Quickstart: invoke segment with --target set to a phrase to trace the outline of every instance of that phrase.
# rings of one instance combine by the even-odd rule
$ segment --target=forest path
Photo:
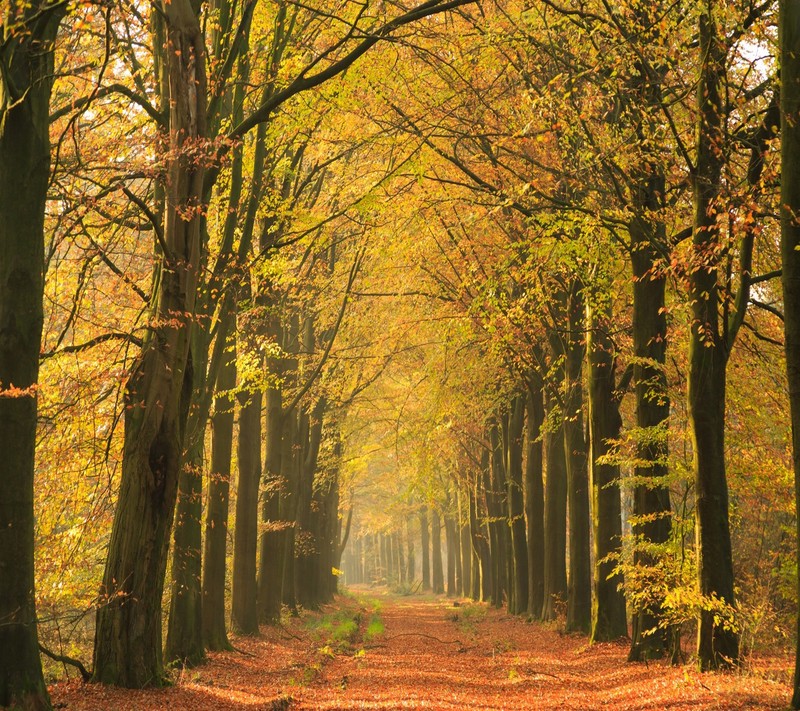
[[[365,640],[355,655],[336,657],[304,691],[295,696],[297,703],[290,708],[327,710],[342,709],[571,709],[586,711],[597,709],[653,710],[702,709],[785,709],[790,687],[758,676],[722,674],[698,674],[692,667],[672,668],[659,664],[627,664],[628,643],[589,645],[585,636],[560,634],[557,625],[530,624],[523,619],[483,605],[428,596],[389,596],[358,589],[355,596],[362,601],[362,613],[368,616],[376,598],[385,631],[373,640]]]
[[[615,709],[628,711],[696,709],[786,709],[789,694],[789,657],[761,661],[758,670],[743,674],[700,674],[691,666],[673,668],[660,663],[628,664],[626,643],[589,645],[583,636],[560,634],[558,624],[532,624],[485,605],[428,595],[399,596],[361,586],[318,613],[307,613],[283,627],[265,628],[259,638],[234,638],[237,651],[209,654],[209,663],[178,673],[174,686],[161,690],[133,691],[81,685],[78,681],[62,682],[50,687],[54,706],[78,711],[133,711],[206,709],[210,711],[275,711],[355,709],[517,709],[589,711]]]

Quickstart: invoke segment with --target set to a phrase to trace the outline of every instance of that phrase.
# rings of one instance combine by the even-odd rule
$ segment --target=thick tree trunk
[[[544,597],[544,497],[542,428],[545,414],[544,408],[543,385],[540,379],[532,376],[527,401],[527,430],[526,434],[527,450],[525,478],[525,501],[527,524],[528,586],[527,614],[537,618],[541,616]]]
[[[667,427],[670,408],[666,372],[667,325],[665,305],[666,270],[659,266],[658,247],[667,244],[664,222],[655,222],[648,216],[663,211],[664,176],[655,170],[640,179],[636,196],[636,215],[629,225],[632,246],[631,259],[633,278],[633,381],[635,389],[636,425],[642,435],[636,443],[636,463],[634,475],[638,481],[649,481],[634,488],[632,530],[645,546],[637,549],[633,560],[637,566],[652,566],[657,560],[645,549],[649,544],[662,545],[670,540],[672,523],[669,490],[665,482],[668,474],[667,461]],[[653,606],[633,612],[629,661],[643,661],[664,656],[671,649],[672,641],[668,630],[660,626],[661,604],[657,601]]]
[[[204,660],[205,653],[202,636],[202,556],[202,499],[205,432],[209,414],[204,404],[206,395],[209,348],[209,338],[207,332],[194,327],[192,334],[191,354],[192,366],[192,392],[188,415],[183,462],[179,479],[174,531],[170,606],[165,653],[167,663],[192,666]]]
[[[622,581],[620,575],[612,575],[616,561],[606,559],[610,555],[619,555],[622,545],[621,495],[619,486],[620,469],[618,464],[605,464],[597,461],[612,451],[612,443],[619,439],[622,424],[616,392],[615,363],[615,348],[609,333],[613,320],[610,301],[600,306],[588,305],[587,310],[589,329],[588,349],[590,369],[589,385],[590,462],[593,505],[594,539],[594,596],[591,638],[593,642],[608,641],[627,636],[627,619],[625,598],[619,588]]]
[[[44,214],[50,166],[49,107],[53,73],[53,43],[66,8],[42,9],[39,2],[24,8],[14,1],[0,13],[0,32],[5,37],[0,63],[0,211],[0,454],[0,644],[0,706],[38,711],[50,706],[39,657],[34,588],[34,522],[33,503],[35,446],[37,421],[37,386],[43,315]],[[30,14],[41,17],[35,25],[28,26]]]
[[[170,151],[167,169],[167,206],[163,235],[166,248],[153,310],[154,321],[127,383],[122,471],[119,495],[102,587],[105,602],[98,608],[94,654],[94,680],[134,688],[163,684],[164,674],[161,641],[161,600],[179,475],[191,378],[188,372],[190,335],[201,251],[199,206],[203,193],[204,161],[195,159],[193,152],[205,133],[205,109],[204,42],[197,17],[190,0],[174,0],[160,4],[169,42],[165,52],[170,92]],[[192,156],[184,147],[192,146]]]
[[[234,400],[231,394],[236,384],[236,354],[232,348],[226,351],[217,382],[217,393],[212,420],[212,450],[205,526],[202,619],[204,644],[209,650],[229,650],[231,646],[227,636],[225,602],[225,588],[231,467],[233,443]],[[230,339],[231,345],[235,343],[235,339]]]
[[[723,102],[721,91],[725,68],[725,49],[712,15],[712,1],[708,0],[708,5],[700,16],[701,77],[698,88],[698,137],[694,192],[693,262],[690,277],[690,296],[693,320],[689,346],[688,406],[694,457],[698,574],[701,593],[706,596],[715,596],[730,606],[734,606],[733,571],[728,512],[728,494],[725,464],[724,436],[725,424],[725,373],[727,358],[727,342],[720,332],[718,268],[719,227],[718,223],[720,183],[724,159],[722,126]],[[722,624],[714,611],[702,610],[698,631],[698,662],[702,669],[725,667],[738,662],[738,634]]]
[[[782,276],[784,303],[785,346],[791,417],[796,510],[800,512],[800,222],[797,217],[800,213],[800,51],[800,3],[796,0],[782,0],[780,20],[781,112],[781,214]],[[800,709],[800,612],[798,610],[796,652],[792,708]],[[800,560],[800,516],[796,517],[798,554]],[[800,566],[798,566],[797,586],[800,593]]]
[[[261,432],[261,393],[247,393],[242,399],[239,417],[239,427],[237,453],[238,473],[233,565],[232,608],[232,626],[239,634],[254,635],[259,633],[257,606],[256,562],[258,527],[258,495],[261,470],[260,436]]]
[[[571,283],[568,301],[569,333],[565,364],[566,386],[564,426],[568,487],[569,523],[569,569],[566,632],[591,632],[592,598],[590,552],[590,526],[588,460],[587,445],[584,434],[582,368],[585,352],[584,318],[585,312],[582,283],[577,279]]]
[[[193,666],[202,661],[205,656],[202,635],[202,600],[201,587],[202,565],[201,561],[202,533],[201,525],[202,509],[203,440],[190,435],[190,447],[185,453],[179,480],[174,537],[170,607],[165,650],[166,662],[180,665]],[[190,415],[190,423],[194,418]]]

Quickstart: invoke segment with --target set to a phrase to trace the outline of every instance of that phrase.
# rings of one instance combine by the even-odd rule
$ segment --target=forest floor
[[[583,636],[561,634],[558,624],[534,624],[483,605],[431,596],[397,596],[380,589],[358,587],[318,613],[305,613],[280,627],[264,628],[261,638],[233,637],[237,651],[209,654],[208,664],[176,673],[174,685],[163,690],[131,691],[65,681],[51,685],[53,706],[77,711],[149,711],[157,709],[226,711],[370,709],[560,709],[591,710],[786,709],[790,695],[790,656],[767,656],[749,660],[744,672],[699,674],[693,666],[671,667],[661,663],[627,664],[627,643],[589,645]]]

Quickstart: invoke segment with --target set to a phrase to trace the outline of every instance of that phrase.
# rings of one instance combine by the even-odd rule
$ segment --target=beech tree
[[[784,309],[785,349],[791,411],[792,457],[794,472],[796,506],[800,506],[800,224],[797,217],[800,212],[800,128],[797,118],[800,114],[800,9],[800,3],[792,0],[783,0],[780,4],[780,56],[781,78],[780,99],[781,121],[781,254]],[[800,612],[797,621],[797,646],[791,705],[795,709],[800,708]],[[800,542],[800,517],[796,517],[798,538]],[[800,568],[798,568],[798,590],[800,595]]]
[[[62,2],[25,3],[13,1],[5,5],[0,16],[3,50],[0,59],[0,266],[0,451],[3,459],[0,468],[0,706],[24,709],[45,709],[50,707],[39,656],[34,588],[34,524],[33,497],[39,361],[43,319],[44,214],[50,170],[50,98],[53,82],[55,40],[67,8]]]

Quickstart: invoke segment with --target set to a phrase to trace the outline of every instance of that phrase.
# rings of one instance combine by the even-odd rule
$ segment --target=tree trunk
[[[781,114],[781,207],[782,281],[783,285],[785,345],[792,428],[792,453],[795,482],[796,511],[800,511],[800,223],[797,217],[800,213],[800,54],[797,50],[800,45],[800,3],[795,0],[782,0],[780,20]],[[796,654],[792,708],[800,709],[800,610],[797,617]],[[800,560],[800,515],[796,518],[797,556]],[[800,592],[800,566],[798,566],[797,586]]]
[[[489,541],[484,513],[480,507],[480,499],[477,491],[479,478],[475,476],[475,480],[470,487],[470,532],[472,545],[478,564],[473,566],[472,595],[474,600],[488,601],[491,596],[491,574],[492,568]],[[481,466],[482,471],[488,467],[488,450],[484,449],[482,453]]]
[[[489,520],[488,524],[492,567],[492,602],[495,607],[501,607],[503,603],[504,593],[513,594],[507,585],[507,566],[510,562],[507,556],[508,516],[505,504],[506,494],[503,454],[503,443],[495,421],[489,428],[490,456],[489,467],[484,470],[484,489]]]
[[[563,426],[559,426],[554,432],[547,432],[545,440],[546,455],[545,509],[544,532],[544,597],[541,618],[545,620],[555,619],[557,601],[565,601],[567,594],[566,563],[566,523],[567,489],[564,438]],[[549,408],[558,407],[551,396],[548,401]]]
[[[295,529],[298,489],[300,476],[299,445],[302,423],[296,413],[291,412],[284,415],[284,426],[282,464],[283,477],[286,484],[281,497],[281,518],[285,526],[283,542],[283,592],[282,601],[289,609],[293,616],[297,614],[297,603],[295,581]]]
[[[647,485],[636,485],[633,494],[632,532],[644,544],[635,551],[634,561],[637,566],[655,565],[656,560],[647,549],[648,544],[662,545],[669,541],[672,527],[669,491],[665,482],[667,475],[667,427],[670,408],[666,372],[667,326],[665,304],[666,270],[658,265],[659,249],[667,244],[665,225],[648,217],[663,211],[664,177],[660,171],[654,170],[641,177],[635,197],[635,216],[629,226],[632,247],[631,258],[633,281],[633,381],[635,389],[636,425],[641,435],[636,443],[636,465],[633,472],[637,481],[648,481]],[[643,661],[664,656],[671,646],[669,631],[659,624],[662,612],[660,602],[646,609],[633,612],[629,661]]]
[[[199,206],[203,195],[204,160],[196,160],[192,153],[205,133],[205,109],[204,42],[197,17],[190,0],[175,0],[161,3],[161,15],[166,23],[168,42],[165,55],[170,89],[170,150],[167,165],[167,207],[163,232],[165,249],[153,311],[153,321],[127,384],[121,482],[102,587],[105,602],[98,608],[94,653],[94,680],[134,688],[163,684],[164,674],[161,641],[161,601],[176,495],[191,382],[189,347],[201,250]],[[191,145],[192,155],[183,148]]]
[[[544,408],[543,385],[541,379],[532,375],[527,401],[527,430],[526,434],[527,448],[525,479],[525,501],[527,524],[528,584],[527,614],[537,618],[541,616],[544,599],[544,496],[542,428],[544,421]]]
[[[232,626],[239,634],[254,635],[259,633],[257,607],[256,562],[258,527],[258,497],[261,468],[260,440],[261,428],[261,393],[252,392],[244,395],[241,402],[237,453],[238,465],[238,477],[234,542],[232,602]]]
[[[566,385],[564,426],[568,487],[569,525],[569,569],[566,631],[591,632],[592,599],[590,552],[590,528],[588,455],[584,432],[582,369],[585,352],[584,322],[585,312],[582,283],[578,280],[572,280],[568,300],[569,333],[565,365]]]
[[[407,579],[410,587],[412,588],[415,581],[416,567],[414,541],[412,533],[412,518],[409,516],[406,520],[406,529],[408,549],[407,554]]]
[[[34,588],[34,519],[33,504],[35,448],[37,419],[37,388],[43,314],[44,215],[50,167],[49,108],[53,74],[55,37],[66,7],[44,9],[41,3],[32,3],[23,8],[19,2],[4,5],[0,27],[5,41],[0,61],[0,187],[0,453],[0,690],[0,706],[36,711],[50,708],[39,657]],[[31,15],[41,18],[29,25]]]
[[[419,513],[419,517],[421,533],[422,572],[422,586],[423,590],[431,590],[430,559],[430,539],[427,507],[423,506]]]
[[[588,353],[590,366],[589,392],[590,456],[594,533],[594,581],[595,597],[593,607],[591,641],[608,641],[627,636],[627,616],[625,599],[620,589],[621,577],[612,573],[617,561],[606,559],[610,555],[620,555],[622,543],[621,498],[619,485],[620,469],[618,464],[604,464],[597,461],[612,451],[612,442],[619,439],[622,424],[616,392],[615,363],[616,357],[614,345],[609,333],[613,319],[610,301],[599,306],[587,305],[587,318],[589,325]]]
[[[461,585],[459,589],[459,594],[465,597],[469,597],[471,593],[472,565],[472,560],[473,556],[471,543],[468,512],[465,509],[465,501],[464,490],[460,489],[458,496],[458,506],[459,512],[458,519],[459,523],[460,557],[462,566],[461,577]]]
[[[458,547],[455,520],[449,515],[445,515],[444,519],[447,557],[447,593],[448,597],[453,597],[457,596],[457,570],[458,566],[456,562]]]
[[[194,327],[192,335],[192,392],[187,424],[183,462],[179,478],[174,535],[170,608],[165,653],[167,663],[192,666],[202,661],[205,657],[202,635],[202,594],[201,590],[202,564],[202,530],[201,526],[204,453],[204,437],[208,416],[201,404],[205,396],[208,361],[209,339],[206,332]]]
[[[284,482],[281,470],[283,425],[282,398],[280,389],[276,387],[268,390],[266,394],[266,422],[264,480],[261,509],[261,520],[262,526],[258,582],[258,593],[259,615],[261,621],[268,624],[276,623],[280,618],[282,599],[283,553],[285,532],[277,528],[280,524],[280,500]]]
[[[165,652],[167,662],[180,665],[193,666],[202,661],[205,656],[202,637],[201,555],[202,539],[201,518],[202,514],[202,488],[203,442],[195,439],[184,456],[179,482],[174,537],[170,607]]]
[[[511,537],[513,556],[513,580],[514,584],[513,605],[508,610],[513,614],[521,614],[527,610],[528,602],[528,559],[523,482],[523,434],[525,411],[525,395],[519,394],[512,399],[508,420],[508,433],[507,437],[508,463],[507,494],[510,523],[509,532]]]
[[[441,545],[441,522],[439,513],[437,509],[433,507],[432,514],[431,531],[432,553],[432,580],[433,592],[436,594],[444,594],[444,576]]]
[[[696,495],[696,518],[698,573],[701,593],[705,596],[714,596],[730,606],[735,605],[724,445],[725,415],[725,372],[728,346],[721,334],[719,321],[718,246],[719,239],[718,214],[723,207],[718,204],[724,155],[722,126],[723,102],[721,91],[725,68],[725,49],[712,16],[711,0],[708,5],[700,16],[701,77],[698,88],[698,121],[697,163],[694,179],[694,224],[693,237],[694,257],[690,277],[690,296],[693,319],[689,347],[688,402],[690,428],[692,433]],[[698,631],[698,661],[701,669],[726,667],[737,662],[739,654],[737,633],[722,624],[714,611],[702,610]]]
[[[225,589],[231,466],[233,442],[234,400],[231,394],[236,384],[236,355],[232,348],[226,351],[217,382],[217,393],[212,420],[212,451],[205,527],[202,619],[204,644],[210,650],[231,650],[226,628]],[[228,340],[233,347],[235,337]]]

